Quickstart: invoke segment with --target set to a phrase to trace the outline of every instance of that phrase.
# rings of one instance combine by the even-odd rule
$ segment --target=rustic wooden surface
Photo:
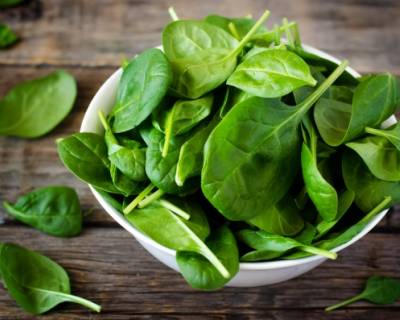
[[[296,279],[277,285],[255,288],[226,288],[218,292],[204,293],[190,289],[178,274],[157,262],[126,232],[122,229],[100,208],[86,186],[75,179],[59,162],[55,148],[55,139],[78,130],[85,110],[91,98],[104,80],[114,71],[124,57],[129,57],[148,47],[159,45],[161,28],[169,19],[166,9],[173,4],[181,18],[200,17],[210,12],[232,15],[252,14],[257,17],[266,8],[272,11],[271,21],[275,22],[284,16],[299,22],[304,41],[341,58],[347,58],[356,69],[362,73],[388,71],[400,75],[400,2],[396,0],[342,0],[338,1],[314,0],[275,0],[271,1],[249,0],[204,0],[200,1],[136,0],[27,0],[24,5],[0,11],[0,22],[10,23],[24,38],[18,45],[7,51],[0,51],[0,96],[19,81],[42,75],[62,66],[77,78],[79,89],[78,101],[71,115],[48,136],[31,141],[13,138],[0,138],[0,200],[14,200],[19,195],[36,187],[52,184],[64,184],[77,188],[85,212],[92,212],[85,218],[85,228],[82,236],[72,239],[58,239],[43,235],[12,220],[0,208],[0,241],[12,241],[40,251],[53,258],[65,267],[71,275],[73,292],[102,304],[103,314],[97,315],[75,305],[65,304],[48,313],[43,319],[311,319],[400,319],[400,303],[390,306],[378,306],[361,302],[326,316],[322,308],[359,292],[367,276],[378,274],[399,277],[400,265],[400,210],[396,209],[367,236],[341,253],[337,261],[327,263]],[[4,289],[0,287],[0,320],[34,319],[20,310],[8,296]]]

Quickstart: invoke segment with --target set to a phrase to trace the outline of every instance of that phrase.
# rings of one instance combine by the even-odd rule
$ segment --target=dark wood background
[[[338,57],[349,59],[353,67],[362,73],[389,71],[400,76],[400,1],[396,0],[296,0],[234,0],[203,0],[199,1],[171,0],[28,0],[24,5],[0,11],[0,22],[11,24],[23,38],[14,48],[0,52],[0,96],[19,81],[43,75],[57,68],[64,68],[73,74],[78,81],[79,93],[75,108],[65,121],[49,135],[33,141],[0,137],[0,200],[15,200],[17,196],[34,188],[47,185],[65,184],[77,188],[85,212],[92,212],[85,218],[85,228],[81,236],[71,239],[52,238],[13,221],[0,208],[0,241],[12,241],[39,251],[53,258],[67,269],[71,277],[73,292],[101,304],[104,311],[99,315],[93,314],[76,305],[64,304],[41,318],[46,319],[311,319],[400,319],[400,303],[390,306],[378,306],[360,302],[342,310],[326,315],[323,310],[326,306],[358,293],[367,277],[376,274],[399,277],[400,265],[400,210],[395,210],[367,236],[341,253],[337,261],[329,262],[296,279],[277,285],[254,288],[226,288],[218,292],[206,293],[192,290],[178,274],[159,263],[141,248],[139,244],[104,212],[90,193],[88,187],[74,178],[59,162],[55,147],[55,139],[77,131],[88,103],[104,80],[117,68],[124,57],[130,57],[146,48],[159,45],[163,25],[169,21],[167,7],[173,5],[181,18],[199,18],[211,12],[235,16],[252,14],[257,18],[266,7],[273,13],[269,22],[277,22],[284,16],[299,22],[303,41]],[[4,289],[0,287],[0,320],[34,319],[20,310],[8,296]]]

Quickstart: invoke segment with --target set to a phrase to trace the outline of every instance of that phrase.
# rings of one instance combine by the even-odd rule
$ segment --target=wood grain
[[[147,48],[160,44],[162,27],[170,20],[167,9],[172,3],[168,0],[145,1],[141,0],[95,0],[49,0],[45,1],[30,0],[24,6],[0,11],[0,20],[8,23],[15,27],[24,39],[15,48],[0,55],[0,63],[9,64],[45,64],[95,66],[117,66],[124,57],[129,57]],[[365,1],[357,0],[324,1],[318,0],[298,0],[294,3],[289,0],[277,0],[263,1],[255,0],[239,1],[223,0],[218,1],[210,0],[195,1],[175,0],[173,4],[181,18],[200,18],[212,12],[234,16],[252,15],[257,18],[266,8],[272,12],[269,22],[270,26],[286,17],[299,22],[304,42],[319,48],[339,57],[348,59],[356,69],[363,73],[386,70],[400,74],[400,41],[400,21],[398,17],[400,10],[400,2],[396,0]]]

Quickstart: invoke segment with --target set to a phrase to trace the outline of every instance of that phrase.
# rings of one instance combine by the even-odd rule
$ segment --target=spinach
[[[64,269],[54,261],[38,253],[13,244],[5,243],[1,245],[0,256],[0,272],[4,286],[8,291],[11,296],[23,310],[32,314],[37,315],[44,313],[63,302],[71,302],[79,304],[93,311],[100,312],[101,308],[100,306],[88,300],[71,294],[69,277]]]
[[[386,129],[385,130],[372,128],[368,127],[365,130],[366,132],[373,135],[382,137],[387,139],[388,140],[400,151],[400,124],[397,123]]]
[[[110,173],[110,163],[107,156],[107,147],[102,137],[93,133],[77,133],[68,137],[57,140],[58,154],[63,163],[76,177],[93,186],[110,193],[121,193],[114,185]]]
[[[294,239],[269,233],[264,231],[241,230],[238,235],[239,239],[247,245],[255,250],[247,253],[241,257],[241,261],[251,261],[268,260],[276,258],[288,251],[296,248],[302,251],[312,254],[321,255],[331,259],[336,259],[336,254],[319,248],[304,244]]]
[[[400,202],[400,182],[393,182],[381,180],[377,178],[372,174],[359,156],[353,151],[348,150],[343,154],[342,161],[342,168],[344,181],[348,189],[354,191],[355,195],[355,203],[362,211],[367,212],[371,210],[383,200],[385,196],[389,196],[393,199],[388,205],[388,207],[396,203]]]
[[[249,220],[248,223],[249,223],[261,229],[270,233],[286,236],[291,236],[296,234],[304,228],[304,223],[303,219],[299,213],[295,203],[291,196],[286,195],[283,199],[279,201],[272,207],[265,209],[263,213]]]
[[[172,72],[169,63],[163,53],[158,49],[148,49],[136,57],[124,68],[118,88],[115,106],[112,111],[113,122],[112,127],[113,131],[118,133],[127,131],[136,127],[145,120],[163,99],[172,80]]]
[[[354,139],[358,137],[364,133],[365,127],[370,126],[374,127],[380,124],[395,112],[397,104],[397,100],[399,96],[397,87],[396,78],[389,74],[382,74],[373,76],[361,82],[356,88],[353,97],[352,104],[345,103],[329,99],[320,99],[314,109],[314,115],[316,124],[320,134],[326,143],[332,146],[337,146]]]
[[[176,257],[177,262],[181,273],[188,283],[194,288],[205,290],[213,290],[223,287],[239,270],[239,254],[235,238],[234,236],[227,226],[223,226],[211,232],[213,233],[206,239],[205,243],[226,268],[230,274],[229,278],[223,277],[217,269],[205,258],[201,255],[197,253],[189,251],[178,251]]]
[[[136,209],[131,213],[126,216],[129,222],[131,223],[141,231],[157,242],[171,249],[179,251],[188,251],[200,254],[206,258],[218,271],[223,277],[229,279],[230,277],[230,273],[217,257],[206,245],[199,237],[186,221],[178,217],[169,210],[156,204],[151,204],[144,208],[140,209]],[[189,221],[193,221],[195,215],[191,211],[191,217]]]
[[[33,227],[43,232],[54,236],[63,237],[70,237],[78,235],[81,231],[82,225],[82,214],[78,196],[74,189],[62,186],[51,186],[37,189],[25,195],[20,197],[14,205],[7,202],[3,203],[4,207],[10,215],[16,219]]]
[[[382,180],[391,181],[395,182],[400,180],[400,152],[390,141],[383,137],[375,136],[371,136],[347,143],[346,146],[354,150],[363,160],[373,175]]]
[[[167,25],[163,32],[163,47],[168,58],[172,66],[174,77],[172,88],[173,92],[180,96],[192,99],[198,98],[214,89],[223,83],[235,69],[237,61],[237,57],[251,37],[259,28],[269,15],[267,10],[263,15],[254,25],[242,40],[238,43],[236,39],[222,29],[206,22],[200,21],[174,21]]]
[[[0,24],[0,49],[6,48],[11,46],[17,42],[18,41],[18,37],[16,33],[7,25],[3,24]],[[0,6],[1,8],[1,3]]]
[[[253,95],[261,97],[270,98],[280,97],[285,95],[300,87],[307,85],[314,86],[316,81],[311,74],[308,65],[299,57],[295,54],[289,51],[280,49],[270,49],[259,53],[248,58],[238,65],[236,69],[228,79],[227,84],[236,87]]]
[[[400,281],[389,277],[379,276],[371,276],[366,283],[365,289],[359,294],[351,298],[326,308],[325,311],[328,312],[335,310],[342,307],[360,300],[366,300],[373,303],[378,304],[392,304],[400,298]]]
[[[76,83],[73,77],[65,71],[59,70],[41,78],[21,83],[14,87],[0,102],[0,135],[14,136],[26,138],[34,138],[39,137],[47,133],[57,126],[68,114],[71,110],[77,94]]]
[[[289,107],[282,104],[279,100],[273,99],[251,98],[235,106],[223,119],[212,132],[206,143],[201,181],[202,190],[204,194],[214,207],[218,209],[225,217],[231,220],[248,220],[262,213],[267,208],[272,206],[286,194],[295,177],[300,144],[297,128],[303,116],[344,70],[346,63],[344,63],[301,104],[295,107]]]

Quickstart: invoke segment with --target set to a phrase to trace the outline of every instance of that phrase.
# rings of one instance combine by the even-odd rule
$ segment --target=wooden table
[[[258,0],[217,1],[209,0],[194,1],[142,0],[27,0],[23,6],[0,11],[0,20],[13,26],[22,37],[22,41],[10,50],[0,52],[0,95],[4,93],[16,83],[45,74],[57,68],[65,68],[77,78],[79,89],[78,101],[73,111],[62,124],[46,137],[33,140],[0,137],[0,199],[14,200],[18,195],[40,186],[62,184],[74,187],[78,190],[84,211],[88,212],[82,236],[71,239],[59,239],[44,235],[12,220],[0,208],[0,241],[10,241],[24,245],[48,255],[66,268],[71,276],[73,292],[101,304],[104,311],[99,315],[93,314],[76,305],[64,304],[47,314],[43,319],[282,319],[400,319],[400,303],[390,306],[378,306],[361,302],[326,316],[322,308],[358,293],[367,277],[376,274],[399,277],[400,263],[400,213],[393,212],[376,228],[359,242],[342,252],[337,261],[327,262],[318,268],[296,279],[277,285],[255,288],[227,288],[217,292],[207,293],[192,290],[179,275],[158,262],[142,249],[138,243],[106,214],[95,200],[86,185],[76,180],[62,165],[58,159],[55,147],[55,139],[77,131],[88,103],[103,81],[117,68],[124,57],[130,57],[146,48],[158,45],[163,25],[170,20],[166,10],[172,2],[182,18],[199,18],[211,12],[237,16],[251,13],[257,18],[266,7],[273,12],[269,22],[277,22],[285,16],[300,23],[303,41],[336,56],[349,59],[353,67],[362,73],[388,71],[400,75],[400,2],[396,0],[345,0],[335,1],[299,0],[295,1],[283,0],[262,1]],[[4,289],[0,287],[0,320],[34,319],[20,310],[8,296]]]

